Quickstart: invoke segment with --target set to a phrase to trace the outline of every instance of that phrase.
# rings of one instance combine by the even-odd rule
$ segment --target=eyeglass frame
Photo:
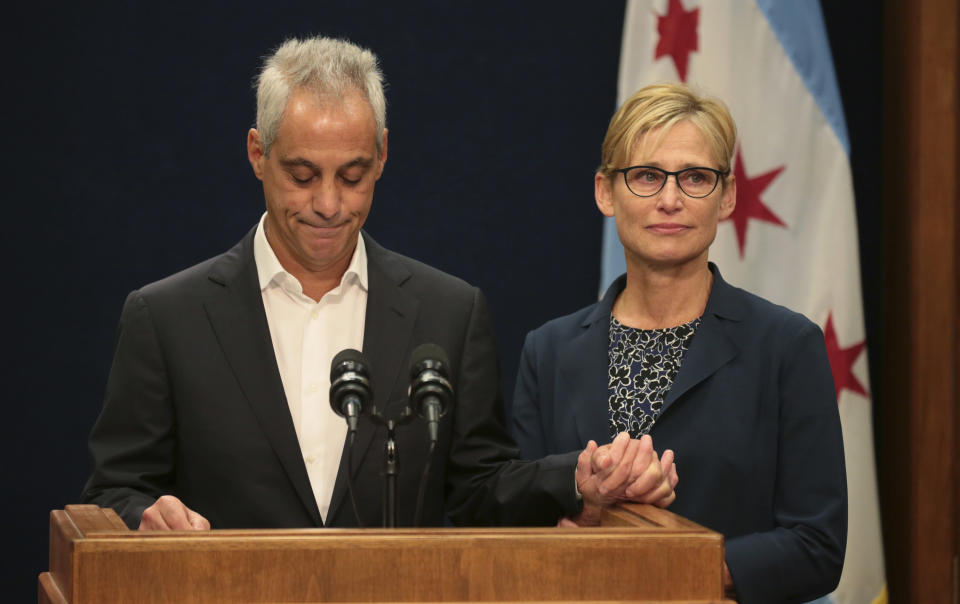
[[[643,165],[636,165],[625,168],[613,170],[612,173],[622,173],[625,185],[630,192],[637,197],[646,198],[659,194],[665,186],[670,176],[674,177],[677,187],[685,195],[694,199],[702,199],[707,197],[715,191],[722,178],[726,177],[730,174],[730,170],[723,171],[703,166],[693,166],[677,171],[668,171],[655,166]],[[627,172],[639,168],[652,169],[665,175],[660,187],[655,192],[645,195],[641,195],[635,192],[629,185],[627,178]],[[707,193],[703,195],[691,195],[680,185],[679,174],[692,170],[706,170],[715,174],[717,178],[712,189]]]

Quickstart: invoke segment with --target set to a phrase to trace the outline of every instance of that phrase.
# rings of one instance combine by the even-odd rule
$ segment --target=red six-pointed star
[[[686,81],[686,76],[690,53],[698,49],[697,27],[698,25],[699,9],[685,11],[680,0],[669,0],[667,15],[658,15],[657,29],[660,37],[655,52],[655,59],[669,55],[672,59],[676,67],[681,81]]]
[[[743,259],[746,242],[746,234],[749,219],[754,219],[769,222],[783,227],[787,226],[762,202],[761,195],[774,179],[784,170],[786,166],[781,166],[753,178],[748,179],[740,148],[737,148],[734,169],[734,173],[737,190],[736,204],[734,210],[726,220],[730,220],[734,223],[740,255]]]
[[[824,336],[827,353],[833,376],[836,394],[838,398],[841,390],[846,389],[866,397],[869,396],[865,388],[853,373],[853,366],[864,349],[867,342],[862,341],[846,348],[841,348],[834,328],[831,311],[828,316],[824,330]]]

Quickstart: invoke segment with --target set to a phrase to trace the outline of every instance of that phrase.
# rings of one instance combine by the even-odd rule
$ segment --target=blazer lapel
[[[265,434],[302,502],[317,525],[322,527],[322,522],[302,456],[277,365],[262,300],[253,252],[253,230],[241,242],[216,262],[211,269],[209,277],[216,286],[203,304],[223,351],[246,398],[259,420]]]
[[[688,391],[706,379],[739,354],[740,348],[724,329],[725,321],[739,321],[740,317],[739,309],[733,299],[734,288],[725,282],[716,266],[711,262],[709,266],[714,275],[713,285],[701,323],[685,356],[678,374],[664,401],[661,411],[661,416],[676,401]]]
[[[410,344],[419,308],[419,301],[401,288],[410,275],[409,271],[368,235],[363,232],[368,259],[368,291],[364,333],[363,352],[370,365],[375,408],[391,417],[399,413],[399,407],[406,403],[405,398],[391,400],[395,384],[409,363]],[[354,447],[351,474],[355,477],[374,439],[377,429],[370,421],[360,422]],[[345,447],[331,500],[328,518],[334,518],[347,493],[347,453]]]
[[[577,434],[577,443],[558,443],[562,450],[583,448],[590,439],[601,445],[610,441],[610,417],[608,409],[607,396],[609,383],[608,372],[609,321],[613,303],[626,284],[625,276],[621,276],[610,287],[581,325],[583,332],[565,345],[559,355],[558,382],[555,386],[562,400],[568,400]]]

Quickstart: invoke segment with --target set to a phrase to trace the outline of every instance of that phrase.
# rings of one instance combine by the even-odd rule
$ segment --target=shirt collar
[[[298,280],[291,274],[283,268],[265,235],[265,225],[266,212],[259,222],[254,237],[254,258],[257,270],[260,289],[263,291],[273,284],[283,287],[296,284],[296,288],[302,293],[302,288]],[[357,283],[364,291],[368,291],[367,255],[362,234],[358,239],[351,261],[340,281],[340,286],[352,282]]]

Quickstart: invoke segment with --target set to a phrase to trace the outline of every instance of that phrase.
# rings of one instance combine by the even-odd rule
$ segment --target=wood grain
[[[886,1],[884,118],[885,262],[888,286],[884,302],[883,400],[878,464],[890,600],[894,602],[955,602],[953,559],[957,552],[958,527],[957,478],[958,332],[960,325],[958,294],[960,243],[960,184],[960,128],[957,115],[960,104],[960,1],[913,2],[909,0]]]
[[[605,601],[722,602],[723,545],[721,535],[647,505],[621,513],[621,517],[635,517],[640,525],[586,529],[529,528],[469,529],[370,529],[222,530],[203,532],[139,532],[106,528],[112,521],[99,510],[69,508],[51,515],[52,542],[52,556],[61,556],[61,547],[71,552],[73,583],[64,600],[75,603],[111,601],[176,602],[265,601],[465,601]],[[74,529],[79,525],[92,529],[88,534]]]

